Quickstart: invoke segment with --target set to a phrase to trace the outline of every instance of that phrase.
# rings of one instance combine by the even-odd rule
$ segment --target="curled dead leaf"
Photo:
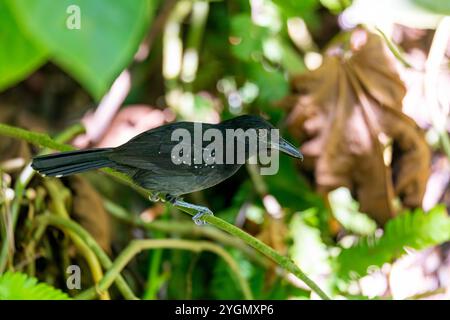
[[[396,213],[392,204],[395,197],[399,196],[406,207],[417,207],[421,205],[430,168],[430,152],[422,133],[414,121],[402,113],[402,101],[406,92],[405,87],[395,69],[391,55],[386,48],[381,37],[370,33],[362,28],[357,28],[327,50],[322,66],[314,71],[294,77],[292,84],[295,94],[285,99],[282,104],[290,111],[287,121],[290,132],[302,142],[302,151],[305,156],[305,168],[314,171],[318,191],[325,193],[341,186],[349,188],[360,203],[362,211],[367,213],[382,225]],[[386,141],[392,141],[392,161],[385,161],[384,154],[387,145]]]

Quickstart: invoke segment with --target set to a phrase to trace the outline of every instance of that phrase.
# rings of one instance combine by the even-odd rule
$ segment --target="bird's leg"
[[[176,200],[174,204],[175,207],[177,207],[182,210],[187,211],[193,214],[193,215],[192,219],[196,225],[203,225],[208,224],[201,218],[205,215],[213,215],[212,211],[206,207],[192,204],[181,200]]]
[[[166,195],[166,200],[176,207],[183,211],[187,212],[193,215],[192,219],[196,225],[203,225],[208,224],[201,218],[205,215],[213,215],[212,211],[206,207],[192,204],[184,201],[180,198],[170,195]]]

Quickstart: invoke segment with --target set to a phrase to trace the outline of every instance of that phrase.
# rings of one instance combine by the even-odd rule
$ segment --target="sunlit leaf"
[[[39,283],[37,279],[33,277],[30,277],[25,274],[17,272],[7,272],[0,276],[0,300],[66,300],[70,299],[67,294],[45,283]]]
[[[428,10],[439,14],[446,15],[450,15],[450,2],[448,1],[425,0],[424,0],[412,0],[412,2]]]
[[[301,17],[307,20],[310,20],[314,18],[316,9],[320,6],[319,0],[305,0],[301,1],[295,0],[274,0],[274,3],[278,6],[285,16],[290,17]]]
[[[351,0],[320,0],[320,3],[327,8],[332,12],[336,14],[339,13],[351,4]]]
[[[329,202],[333,212],[333,214],[342,226],[349,231],[362,235],[370,235],[374,233],[376,229],[376,223],[365,214],[360,212],[359,211],[359,205],[352,197],[348,189],[342,187],[333,191],[328,194]]]
[[[328,257],[328,252],[326,246],[322,241],[319,229],[309,226],[303,219],[302,214],[296,214],[292,219],[289,227],[291,236],[293,240],[293,244],[290,249],[290,255],[300,268],[310,275],[318,275],[327,273],[330,268]]]

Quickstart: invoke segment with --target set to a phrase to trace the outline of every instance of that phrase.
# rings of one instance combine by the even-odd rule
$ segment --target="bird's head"
[[[299,150],[285,139],[278,135],[278,130],[275,136],[272,133],[276,128],[268,122],[262,118],[258,116],[252,115],[243,115],[223,122],[224,128],[237,129],[243,129],[244,131],[250,129],[255,129],[256,131],[258,142],[261,145],[266,145],[268,149],[275,149],[288,155],[293,157],[298,158],[303,160],[303,156]]]

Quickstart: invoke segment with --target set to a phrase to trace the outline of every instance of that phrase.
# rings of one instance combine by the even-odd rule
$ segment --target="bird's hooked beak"
[[[276,149],[284,153],[293,157],[301,159],[303,162],[303,156],[299,150],[294,146],[290,143],[284,139],[280,137],[278,143],[274,141],[272,142],[271,143],[271,148]]]

